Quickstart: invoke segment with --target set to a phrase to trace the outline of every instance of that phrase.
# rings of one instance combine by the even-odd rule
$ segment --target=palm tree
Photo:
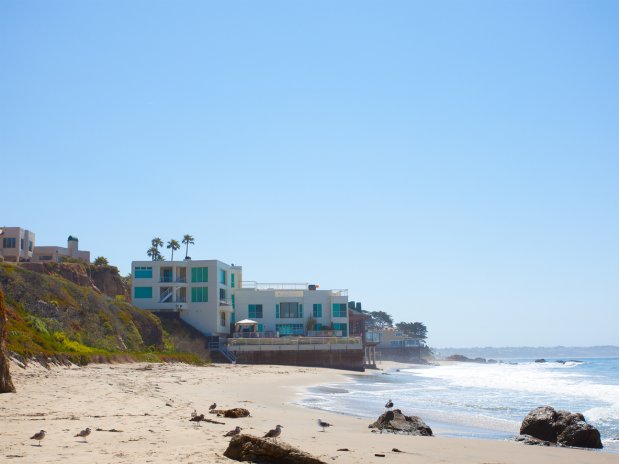
[[[180,249],[180,245],[179,242],[174,239],[172,239],[168,241],[167,246],[168,249],[171,249],[171,261],[173,261],[173,257],[174,251]]]
[[[153,246],[151,246],[146,252],[149,257],[151,257],[152,261],[157,261],[160,254],[157,247]]]
[[[159,247],[163,248],[164,244],[164,243],[160,238],[156,237],[157,238],[153,238],[151,241],[152,246],[158,249]]]
[[[189,234],[185,234],[183,238],[182,243],[186,245],[186,254],[185,258],[189,257],[188,256],[188,248],[189,244],[194,244],[194,237]]]

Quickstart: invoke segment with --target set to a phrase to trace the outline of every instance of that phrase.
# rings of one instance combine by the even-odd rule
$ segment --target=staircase
[[[228,362],[236,365],[236,358],[233,353],[228,350],[225,346],[224,342],[221,340],[215,341],[213,340],[208,342],[208,348],[212,355],[220,354],[226,360],[222,362]]]
[[[163,303],[170,299],[172,297],[173,293],[173,289],[168,289],[161,297],[159,303]]]

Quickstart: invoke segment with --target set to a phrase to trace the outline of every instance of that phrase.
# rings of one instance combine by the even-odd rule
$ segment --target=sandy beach
[[[284,426],[281,440],[311,453],[327,462],[348,463],[549,463],[563,464],[590,463],[617,463],[617,455],[595,451],[527,446],[511,442],[408,436],[370,433],[367,419],[323,413],[292,404],[303,387],[346,379],[343,371],[315,368],[279,366],[216,365],[197,367],[181,364],[126,364],[44,368],[35,364],[23,369],[14,364],[12,371],[17,394],[0,394],[0,461],[32,463],[134,463],[138,462],[159,463],[231,463],[223,455],[229,440],[224,434],[238,425],[245,433],[260,436],[279,423]],[[220,408],[244,407],[252,413],[249,418],[227,419],[208,414],[208,406],[215,401]],[[197,426],[188,420],[193,409],[226,425],[207,423]],[[43,428],[48,434],[39,447],[30,437]],[[316,423],[318,417],[335,425],[322,433]],[[94,430],[86,441],[74,435],[87,426]],[[393,447],[403,452],[392,452]]]

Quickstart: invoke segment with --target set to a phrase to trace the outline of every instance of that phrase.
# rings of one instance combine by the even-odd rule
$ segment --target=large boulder
[[[417,436],[433,436],[432,430],[422,419],[417,416],[406,416],[399,409],[395,409],[384,413],[373,423],[368,428],[378,429],[382,432],[384,431],[396,433],[401,432]]]
[[[557,417],[556,411],[551,406],[547,406],[543,407],[539,407],[529,412],[523,421],[520,428],[520,435],[528,435],[541,440],[556,443],[557,439],[557,434],[555,428],[555,424]]]
[[[520,432],[521,435],[529,435],[540,440],[565,446],[589,448],[594,448],[598,449],[603,447],[599,432],[596,428],[589,424],[587,424],[583,415],[579,413],[572,413],[568,411],[562,410],[557,411],[553,408],[549,406],[535,408],[526,416],[521,425]]]
[[[278,443],[272,440],[242,434],[232,438],[227,449],[224,453],[224,456],[239,461],[247,461],[265,463],[290,464],[326,464],[325,462],[305,452],[284,443]]]

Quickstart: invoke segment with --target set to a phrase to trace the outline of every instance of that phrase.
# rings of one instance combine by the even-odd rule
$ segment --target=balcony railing
[[[258,337],[256,338],[234,338],[228,340],[228,345],[232,347],[236,346],[253,345],[361,345],[361,337],[286,337],[274,338]]]
[[[261,283],[254,281],[242,281],[242,288],[254,289],[259,290],[308,290],[308,283]]]
[[[248,339],[253,338],[278,338],[278,332],[267,331],[265,332],[238,332],[233,334],[233,338],[237,339],[238,338]]]
[[[309,290],[309,283],[261,283],[254,281],[242,281],[242,289],[267,290]],[[329,291],[330,296],[348,296],[348,289],[333,289]]]
[[[160,282],[165,283],[170,283],[174,282],[181,283],[186,283],[187,281],[186,277],[178,277],[175,279],[171,276],[161,276],[160,278]]]

